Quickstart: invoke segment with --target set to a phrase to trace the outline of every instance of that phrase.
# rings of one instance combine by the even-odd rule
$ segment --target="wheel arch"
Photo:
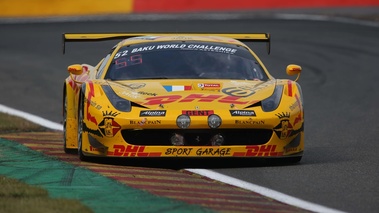
[[[71,86],[71,84],[66,80],[63,86],[63,96],[62,101],[63,113],[62,113],[64,118],[65,114],[65,106],[66,108],[66,121],[64,121],[64,131],[65,148],[70,149],[77,149],[78,145],[77,138],[77,112],[78,90],[79,88]],[[65,98],[67,101],[66,106],[65,103]]]

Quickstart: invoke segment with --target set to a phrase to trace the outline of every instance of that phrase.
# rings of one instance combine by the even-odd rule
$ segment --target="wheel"
[[[68,154],[74,154],[76,151],[76,149],[71,149],[67,148],[67,131],[66,133],[67,125],[67,97],[65,94],[64,98],[63,115],[63,144],[64,152]]]
[[[83,154],[82,147],[82,143],[83,125],[83,100],[82,94],[79,99],[78,114],[78,135],[78,153],[79,159],[83,161],[86,161],[90,158]]]

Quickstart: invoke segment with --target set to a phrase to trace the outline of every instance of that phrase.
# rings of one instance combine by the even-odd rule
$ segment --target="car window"
[[[191,42],[174,42],[150,43],[139,45],[132,45],[120,48],[112,60],[112,62],[107,71],[106,78],[115,80],[163,78],[172,79],[228,79],[267,80],[268,77],[252,54],[246,48],[236,45],[232,45],[220,43],[200,42]]]
[[[98,72],[96,76],[96,78],[100,78],[102,74],[104,71],[104,69],[107,63],[108,62],[111,55],[113,51],[113,48],[112,50],[104,59],[99,67]]]

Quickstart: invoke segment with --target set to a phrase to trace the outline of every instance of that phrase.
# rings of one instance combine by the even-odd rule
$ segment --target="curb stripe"
[[[182,202],[178,200],[157,196],[142,190],[132,188],[84,168],[75,166],[58,160],[30,149],[20,144],[6,140],[0,138],[0,174],[13,178],[18,179],[29,184],[40,186],[48,190],[50,197],[59,198],[77,199],[89,207],[95,212],[127,212],[170,212],[177,213],[186,212],[190,213],[201,212],[211,212],[211,210],[195,205]]]
[[[203,211],[214,210],[220,212],[251,212],[251,210],[258,210],[263,213],[269,213],[274,212],[279,213],[296,212],[303,213],[308,211],[270,199],[257,193],[226,184],[221,183],[212,179],[202,177],[186,171],[180,171],[168,169],[160,169],[157,171],[153,168],[148,168],[140,169],[138,172],[146,175],[133,174],[133,167],[121,165],[113,165],[111,164],[105,165],[109,168],[113,168],[107,172],[104,165],[92,162],[81,162],[77,156],[67,154],[64,156],[62,147],[56,146],[56,151],[41,149],[41,147],[52,144],[62,144],[62,132],[54,132],[49,134],[30,133],[8,134],[0,136],[9,140],[15,140],[11,137],[17,138],[18,142],[28,147],[32,145],[30,148],[41,150],[43,154],[48,154],[58,160],[66,161],[75,165],[79,168],[83,167],[111,179],[127,186],[148,192],[156,196],[177,200],[189,204],[193,208],[201,206]],[[157,172],[150,174],[150,178],[146,178],[149,170]],[[165,178],[159,172],[159,170],[167,176]],[[40,140],[40,147],[36,146]],[[124,174],[122,176],[116,174]]]
[[[232,191],[224,186],[212,186],[212,188],[208,187],[204,187],[204,185],[179,185],[181,186],[170,184],[160,183],[159,185],[153,182],[145,183],[141,184],[141,182],[132,181],[128,181],[127,184],[136,188],[142,188],[146,189],[150,191],[189,191],[194,192],[215,193],[225,193],[229,195],[243,194],[247,195],[251,191],[241,191],[236,188],[235,187],[236,191],[234,190]],[[206,183],[205,186],[207,185]]]

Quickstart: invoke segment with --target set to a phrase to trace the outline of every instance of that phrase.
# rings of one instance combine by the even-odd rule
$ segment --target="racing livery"
[[[288,75],[298,75],[296,80],[273,78],[255,53],[244,43],[249,42],[267,42],[268,53],[270,49],[270,35],[266,33],[248,34],[205,34],[147,33],[81,34],[65,33],[63,37],[64,48],[66,42],[120,40],[96,66],[85,64],[75,64],[68,67],[69,76],[65,79],[63,91],[64,149],[66,153],[78,150],[80,160],[87,160],[91,157],[215,157],[275,158],[287,162],[297,162],[301,160],[304,147],[304,114],[301,88],[297,81],[301,72],[301,67],[293,64],[288,65],[286,71]]]

